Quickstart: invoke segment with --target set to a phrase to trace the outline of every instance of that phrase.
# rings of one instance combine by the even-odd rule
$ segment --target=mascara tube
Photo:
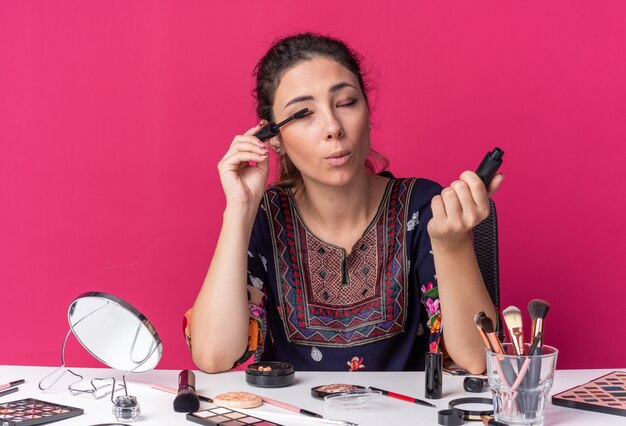
[[[493,177],[495,176],[496,172],[503,162],[502,157],[505,152],[496,146],[493,151],[487,153],[483,160],[480,164],[476,172],[476,173],[481,179],[484,183],[487,186]]]
[[[440,352],[429,352],[426,354],[425,367],[425,397],[429,399],[442,399],[443,358],[443,354]]]

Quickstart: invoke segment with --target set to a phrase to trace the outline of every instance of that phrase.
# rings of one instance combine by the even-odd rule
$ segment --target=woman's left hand
[[[500,186],[504,178],[503,174],[496,174],[487,188],[477,174],[472,171],[464,171],[456,181],[452,182],[450,186],[443,189],[440,195],[433,197],[431,204],[433,217],[429,222],[427,227],[430,238],[436,240],[453,242],[467,237],[467,233],[488,216],[490,212],[489,198]]]

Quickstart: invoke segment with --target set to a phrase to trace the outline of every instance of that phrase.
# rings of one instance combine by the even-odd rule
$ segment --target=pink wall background
[[[0,283],[2,290],[0,364],[58,365],[61,342],[67,329],[66,308],[77,294],[95,289],[116,294],[137,306],[156,325],[165,346],[160,368],[176,369],[193,366],[181,333],[181,315],[192,304],[203,279],[218,234],[224,202],[215,165],[234,136],[255,123],[251,70],[275,36],[310,29],[342,37],[365,56],[374,86],[374,142],[389,157],[396,176],[421,175],[447,184],[466,168],[474,168],[487,150],[497,145],[505,149],[505,184],[496,197],[500,223],[502,302],[524,308],[531,298],[544,298],[553,304],[546,324],[547,342],[561,348],[560,368],[625,367],[626,344],[624,321],[626,290],[624,199],[626,123],[626,6],[620,1],[539,1],[295,2],[291,0],[266,2],[42,1],[0,1]],[[98,365],[73,339],[67,351],[68,365]]]

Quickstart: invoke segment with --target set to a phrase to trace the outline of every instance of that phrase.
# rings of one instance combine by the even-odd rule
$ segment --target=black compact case
[[[293,365],[285,362],[273,362],[268,362],[255,363],[248,365],[245,375],[247,383],[255,386],[264,387],[281,387],[290,385],[294,382],[295,373]],[[259,370],[260,367],[265,368],[271,368],[271,370]]]

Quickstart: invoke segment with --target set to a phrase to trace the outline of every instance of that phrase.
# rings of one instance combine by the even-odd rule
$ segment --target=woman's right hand
[[[265,123],[261,123],[250,129],[243,135],[237,135],[233,140],[229,149],[217,165],[223,189],[228,203],[254,203],[255,208],[260,201],[264,192],[269,172],[269,145],[253,135],[262,128]],[[256,162],[256,165],[250,165],[249,161]]]

